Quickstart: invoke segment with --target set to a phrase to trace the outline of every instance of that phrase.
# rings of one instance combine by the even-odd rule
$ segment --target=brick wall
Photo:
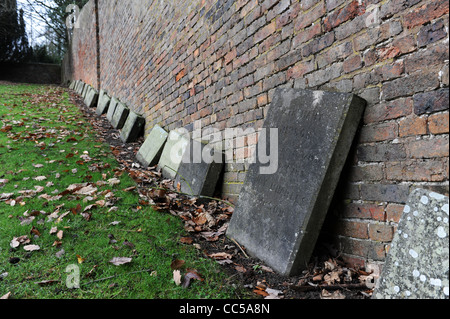
[[[146,116],[147,132],[157,123],[170,130],[180,127],[193,128],[193,122],[200,120],[203,127],[228,128],[260,128],[276,87],[306,88],[355,93],[368,101],[368,106],[326,224],[325,228],[341,247],[349,260],[356,262],[368,260],[383,261],[409,192],[415,187],[430,188],[448,195],[449,149],[449,101],[448,0],[442,0],[215,0],[127,1],[98,0],[100,60],[100,81],[103,88]],[[75,79],[81,79],[95,86],[95,35],[94,1],[90,0],[82,14],[93,16],[74,34]],[[235,200],[244,181],[247,164],[226,164],[222,193],[224,197]],[[245,148],[235,150],[235,159],[244,158],[249,154]]]
[[[71,44],[72,54],[72,64],[71,68],[73,72],[72,79],[75,80],[82,80],[86,83],[98,89],[99,87],[97,72],[97,63],[98,59],[97,55],[96,26],[96,19],[95,12],[96,8],[94,0],[90,0],[82,9],[79,18],[79,28],[74,31]]]

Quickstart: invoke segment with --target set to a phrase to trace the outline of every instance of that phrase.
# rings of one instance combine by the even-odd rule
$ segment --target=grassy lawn
[[[170,215],[156,212],[149,206],[139,204],[139,194],[132,189],[135,184],[125,171],[120,170],[109,146],[102,143],[77,107],[71,104],[67,90],[58,87],[27,85],[0,85],[0,297],[11,292],[10,299],[35,298],[133,299],[236,298],[236,293],[215,261],[204,257],[195,247],[181,243],[180,238],[186,235],[181,220]],[[187,288],[174,282],[172,265],[179,264],[182,277],[193,268],[203,281],[193,279]],[[67,288],[67,281],[77,277],[79,269],[80,289]],[[115,265],[109,261],[116,257],[124,257],[127,263]]]

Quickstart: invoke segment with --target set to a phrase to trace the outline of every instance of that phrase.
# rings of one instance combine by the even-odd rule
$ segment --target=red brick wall
[[[73,66],[72,69],[73,71],[72,80],[82,80],[86,83],[96,88],[99,88],[97,72],[97,53],[95,8],[95,0],[90,0],[83,8],[79,17],[79,27],[73,33],[71,50],[72,48],[72,59]]]
[[[156,122],[168,130],[180,127],[192,128],[193,121],[201,120],[203,127],[232,128],[261,127],[276,87],[307,88],[354,93],[368,100],[367,110],[325,227],[335,238],[348,258],[353,261],[375,260],[383,262],[409,191],[416,187],[426,187],[448,195],[449,147],[449,129],[448,22],[449,4],[447,0],[224,0],[120,1],[99,0],[100,53],[100,77],[102,88],[144,114],[147,120],[147,133]],[[86,27],[75,32],[77,63],[75,77],[95,85],[93,18],[86,22]],[[224,196],[235,200],[244,181],[246,164],[227,164],[222,191]],[[236,158],[246,157],[245,149],[239,149],[235,153]],[[91,0],[86,11],[93,12]]]

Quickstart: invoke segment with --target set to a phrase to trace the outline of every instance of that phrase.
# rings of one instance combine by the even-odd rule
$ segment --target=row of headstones
[[[99,116],[106,114],[107,118],[113,127],[121,131],[120,139],[125,143],[135,142],[143,132],[145,125],[145,119],[138,114],[130,110],[125,104],[121,102],[115,97],[111,97],[103,90],[98,91],[91,86],[81,81],[75,81],[70,84],[69,88],[72,89],[82,96],[86,105],[90,108],[96,107],[96,112]]]
[[[159,166],[164,177],[175,180],[175,185],[180,187],[181,192],[195,196],[209,196],[213,195],[223,167],[223,154],[208,145],[190,138],[188,134],[175,130],[169,133],[159,126],[155,125],[138,152],[136,158],[139,163],[145,167]],[[89,85],[79,81],[73,81],[69,87],[82,96],[86,105],[90,108],[97,107],[96,112],[100,117],[104,113],[114,128],[121,130],[121,139],[124,143],[135,142],[145,128],[145,119],[131,110],[123,103],[114,97],[110,97],[103,89],[99,92]],[[210,161],[194,160],[194,152],[207,152],[214,160]]]

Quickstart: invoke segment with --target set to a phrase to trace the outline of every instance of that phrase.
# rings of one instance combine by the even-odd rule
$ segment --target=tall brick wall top
[[[448,40],[448,22],[449,4],[447,0],[222,0],[121,1],[98,0],[100,60],[100,83],[103,88],[146,116],[148,130],[158,123],[168,130],[180,127],[192,129],[194,121],[201,120],[202,127],[233,128],[261,127],[275,89],[279,87],[306,88],[355,93],[368,101],[364,122],[341,182],[327,229],[332,233],[349,259],[383,261],[407,196],[414,187],[424,187],[448,194],[449,149],[448,68],[449,61]],[[75,32],[74,41],[75,78],[95,85],[95,35],[95,19],[93,15]],[[222,191],[224,197],[236,199],[245,177],[246,164],[227,164]],[[248,150],[243,147],[234,152],[235,160],[248,157]],[[94,0],[83,10],[87,16],[93,14]]]

